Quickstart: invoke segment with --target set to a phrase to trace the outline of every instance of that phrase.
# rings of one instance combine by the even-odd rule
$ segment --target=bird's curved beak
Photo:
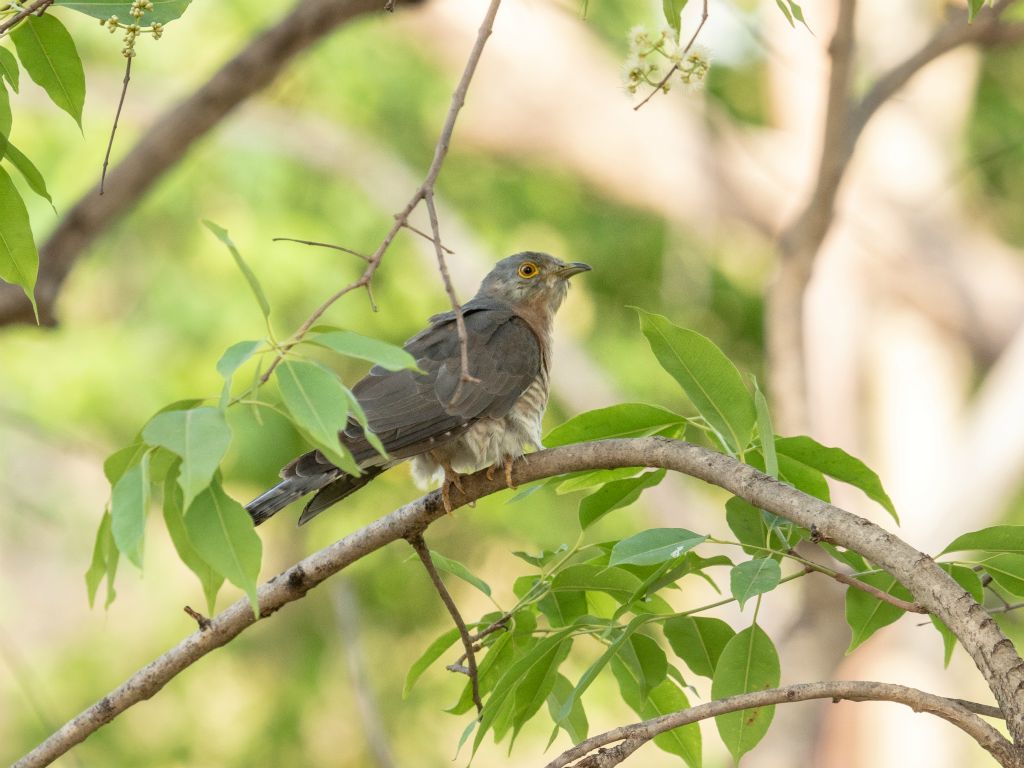
[[[565,265],[561,268],[556,273],[560,278],[567,279],[577,274],[588,271],[591,271],[592,267],[590,265],[580,262],[574,262]]]

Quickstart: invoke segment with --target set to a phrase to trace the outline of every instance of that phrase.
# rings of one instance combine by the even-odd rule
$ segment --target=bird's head
[[[478,295],[495,298],[517,305],[530,305],[543,308],[552,314],[556,311],[566,296],[570,277],[592,269],[589,265],[579,262],[566,263],[548,254],[537,252],[522,252],[500,260],[482,282]]]

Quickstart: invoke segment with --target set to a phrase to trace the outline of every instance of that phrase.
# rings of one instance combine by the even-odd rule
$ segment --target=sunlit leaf
[[[730,590],[742,609],[746,601],[755,596],[769,592],[777,587],[781,578],[781,571],[779,563],[771,558],[758,558],[736,565],[730,572]]]
[[[44,178],[29,158],[22,153],[12,143],[8,143],[3,155],[21,174],[32,191],[52,204],[52,200],[46,186]]]
[[[256,299],[264,318],[269,318],[270,312],[270,307],[258,279],[255,274],[244,260],[236,246],[229,236],[228,231],[211,221],[204,219],[203,223],[212,234],[216,237],[226,246],[243,275]]]
[[[944,549],[941,554],[959,551],[972,550],[978,550],[995,553],[1005,553],[1024,554],[1024,526],[1006,525],[998,525],[960,535]]]
[[[113,537],[119,551],[123,554],[134,564],[141,569],[143,560],[142,550],[145,528],[145,523],[149,505],[149,453],[144,453],[139,462],[126,471],[112,488],[111,507],[111,526]]]
[[[555,485],[556,493],[560,495],[605,485],[610,482],[634,476],[644,469],[639,467],[628,468],[591,470],[574,473],[564,477],[560,476],[550,479],[549,483]]]
[[[610,512],[630,505],[636,501],[644,490],[659,484],[666,474],[666,470],[662,469],[642,474],[638,477],[614,481],[606,484],[597,491],[581,500],[579,507],[579,519],[581,528],[585,529]]]
[[[621,565],[625,564],[646,565],[656,564],[676,558],[706,540],[707,536],[698,534],[688,530],[679,528],[656,528],[647,530],[616,543],[612,550],[610,565]]]
[[[711,699],[720,699],[735,695],[768,689],[778,686],[780,679],[780,668],[778,655],[770,638],[757,624],[738,632],[726,645],[716,666],[711,689]],[[767,732],[774,715],[774,706],[765,706],[716,716],[716,723],[720,736],[735,760],[739,760],[742,755],[754,748]]]
[[[220,400],[220,406],[222,410],[227,407],[230,396],[231,383],[234,373],[252,357],[262,346],[263,342],[257,340],[239,341],[231,346],[222,354],[216,365],[216,369],[224,380],[224,384]]]
[[[148,444],[162,446],[183,459],[179,476],[179,483],[184,495],[183,509],[188,509],[195,497],[209,485],[231,441],[231,433],[222,411],[211,406],[192,409],[169,411],[157,415],[144,427],[143,437]]]
[[[667,678],[667,659],[665,653],[654,639],[646,635],[636,633],[631,636],[626,643],[621,646],[619,657],[632,671],[637,681],[641,698],[646,699],[652,690]]]
[[[12,124],[13,117],[10,105],[9,95],[6,88],[0,79],[0,158],[5,157],[9,141],[9,136]]]
[[[321,366],[307,361],[285,360],[276,369],[277,380],[285,406],[297,425],[306,435],[331,461],[351,474],[360,474],[360,470],[347,450],[342,447],[339,441],[339,432],[346,427],[348,416],[348,400],[344,387],[334,374]]]
[[[171,540],[180,559],[199,579],[207,605],[208,612],[212,615],[215,610],[216,598],[224,579],[196,550],[190,539],[186,528],[184,516],[183,495],[178,481],[178,467],[176,466],[165,478],[163,488],[163,515]]]
[[[641,322],[641,328],[661,366],[676,379],[693,404],[723,441],[724,447],[736,455],[744,450],[751,437],[756,417],[754,402],[735,366],[713,342],[696,332],[676,326],[665,317],[637,309]]]
[[[654,737],[654,744],[664,751],[682,758],[690,768],[702,768],[702,740],[699,724],[691,723],[662,733]],[[650,719],[687,709],[690,705],[687,697],[674,682],[666,680],[652,689],[639,713],[644,719]]]
[[[551,447],[601,439],[648,436],[673,426],[682,426],[685,422],[685,418],[659,406],[637,403],[624,403],[579,414],[549,432],[543,440],[545,446]]]
[[[714,617],[684,616],[669,619],[663,625],[663,631],[673,650],[695,674],[705,677],[712,678],[719,659],[725,647],[735,634],[734,630],[725,622]]]
[[[413,687],[425,671],[459,639],[460,635],[458,627],[452,627],[432,642],[420,657],[413,663],[407,674],[402,694],[403,699],[407,698]]]
[[[757,379],[753,377],[755,408],[756,412],[760,446],[765,463],[765,473],[779,479],[779,467],[775,444],[775,435],[768,403],[758,384]]]
[[[557,674],[547,701],[549,715],[556,724],[549,742],[548,747],[552,743],[559,729],[564,729],[574,744],[584,740],[588,737],[589,725],[581,700],[577,699],[572,702],[569,715],[561,721],[556,720],[558,713],[571,696],[573,687],[570,681],[563,674]]]
[[[662,0],[664,17],[669,25],[676,33],[678,38],[681,26],[681,14],[687,3],[687,0]]]
[[[185,526],[189,539],[200,556],[216,571],[245,592],[255,613],[259,611],[256,590],[262,552],[262,544],[254,529],[251,518],[242,505],[228,496],[221,487],[219,479],[215,477],[213,482],[199,494],[187,509],[185,516]]]
[[[22,65],[34,82],[45,90],[54,104],[72,116],[80,128],[85,94],[84,70],[73,39],[62,23],[49,13],[41,16],[28,16],[11,31],[10,35]]]
[[[896,621],[905,613],[903,609],[878,599],[857,588],[849,587],[846,594],[846,620],[852,631],[851,639],[847,652],[851,652],[879,629]],[[887,573],[875,573],[856,577],[861,581],[903,600],[912,601],[914,597],[895,578]]]
[[[640,585],[641,579],[621,568],[599,566],[588,564],[580,564],[568,567],[556,574],[552,581],[551,589],[555,591],[589,591],[602,592],[610,595],[621,602],[629,599]]]
[[[985,559],[982,564],[986,573],[990,575],[996,584],[1011,594],[1017,596],[1024,596],[1024,555],[1009,553],[1002,553]]]
[[[130,18],[131,2],[111,2],[107,0],[55,0],[55,4],[64,7],[77,11],[97,19],[105,20],[116,14],[123,21]],[[151,0],[153,4],[153,10],[147,11],[139,22],[141,26],[150,26],[155,23],[165,24],[176,19],[181,16],[192,0]]]
[[[20,286],[29,300],[38,320],[38,311],[34,294],[38,268],[39,259],[29,220],[28,212],[22,199],[8,174],[0,167],[0,280]]]
[[[0,76],[9,82],[13,91],[17,93],[19,89],[19,69],[16,57],[9,50],[4,47],[0,46]]]
[[[471,573],[467,567],[461,563],[431,550],[431,558],[438,569],[451,574],[461,579],[470,584],[488,596],[491,596],[491,589],[487,583],[478,577]]]
[[[120,554],[115,543],[112,532],[112,519],[109,511],[105,511],[98,528],[90,566],[85,575],[90,608],[94,605],[95,597],[101,582],[105,576],[107,580],[107,595],[105,604],[108,608],[115,598],[114,581]]]
[[[387,370],[417,369],[416,359],[400,347],[380,340],[364,336],[354,332],[345,330],[333,330],[312,335],[307,338],[308,342],[330,349],[343,355],[369,361]]]

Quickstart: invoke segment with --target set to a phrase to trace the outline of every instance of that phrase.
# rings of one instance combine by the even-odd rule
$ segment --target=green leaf
[[[777,459],[779,463],[780,479],[807,494],[827,502],[831,501],[830,489],[823,473],[813,467],[809,466],[786,455],[778,455]]]
[[[226,230],[213,222],[208,220],[203,220],[203,223],[212,234],[216,237],[226,246],[249,285],[256,299],[264,318],[268,320],[270,313],[270,306],[255,274],[244,260]]]
[[[777,587],[781,578],[781,571],[779,563],[771,558],[758,558],[737,565],[731,570],[730,577],[731,592],[742,609],[746,601],[755,596],[769,592]]]
[[[111,454],[104,462],[103,469],[106,477],[111,486],[117,483],[128,469],[137,464],[150,448],[142,442],[136,442]]]
[[[39,16],[29,16],[11,31],[10,35],[22,65],[34,82],[45,90],[55,105],[73,117],[80,128],[85,94],[85,81],[83,67],[72,37],[60,21],[50,14]]]
[[[579,507],[579,519],[581,528],[585,529],[611,511],[631,505],[638,499],[643,490],[658,485],[667,473],[663,469],[645,473],[638,477],[614,481],[606,484],[599,490],[581,500]]]
[[[663,631],[675,654],[684,661],[695,674],[705,677],[713,678],[718,661],[726,645],[737,634],[727,623],[717,618],[681,616],[669,619],[663,625]]]
[[[448,573],[461,579],[470,584],[488,596],[491,596],[491,589],[487,583],[470,572],[466,566],[459,562],[431,550],[430,553],[436,567],[440,570]]]
[[[820,471],[829,476],[858,488],[888,511],[898,524],[899,519],[892,501],[885,491],[877,474],[858,459],[853,457],[841,449],[827,447],[806,436],[785,438],[776,438],[776,447],[778,452],[804,464]]]
[[[558,590],[549,592],[537,602],[537,608],[543,615],[547,617],[550,625],[555,628],[569,626],[580,617],[587,613],[588,607],[585,591]]]
[[[352,391],[345,387],[344,391],[348,402],[350,417],[354,417],[362,429],[364,436],[373,448],[384,458],[390,458],[383,444],[375,433],[370,428],[364,409]]]
[[[131,2],[113,2],[98,0],[56,0],[56,5],[68,8],[98,19],[105,20],[116,14],[121,20],[126,20],[130,17]],[[139,22],[141,26],[147,27],[157,23],[165,24],[180,17],[189,5],[192,0],[153,0],[153,10],[146,12]]]
[[[1024,526],[1004,525],[999,525],[960,535],[939,554],[946,554],[952,552],[970,550],[978,550],[995,553],[1005,553],[1024,554]]]
[[[105,511],[98,528],[90,566],[85,575],[89,605],[93,607],[97,591],[102,580],[105,576],[107,580],[107,595],[105,607],[109,607],[115,598],[114,582],[119,558],[119,553],[112,532],[112,519],[109,512]]]
[[[568,550],[568,545],[563,543],[554,550],[544,550],[538,554],[534,555],[523,551],[512,551],[512,555],[526,562],[539,568],[549,563],[557,556]]]
[[[346,427],[348,416],[348,401],[345,388],[333,373],[317,364],[304,361],[285,360],[275,369],[283,401],[296,424],[313,443],[335,464],[351,474],[357,475],[361,473],[348,451],[342,447],[339,441],[339,432]]]
[[[0,280],[20,286],[31,303],[38,321],[38,311],[34,295],[39,259],[29,220],[28,212],[22,199],[8,174],[0,167]]]
[[[644,468],[638,467],[626,468],[591,470],[571,474],[567,476],[558,476],[548,481],[555,486],[556,493],[562,495],[603,485],[616,480],[625,479],[636,475]]]
[[[707,535],[700,535],[688,530],[679,528],[655,528],[647,530],[616,543],[612,550],[609,564],[613,566],[626,564],[645,565],[657,564],[680,556],[707,539]]]
[[[640,579],[622,568],[606,567],[588,564],[581,564],[568,567],[556,574],[552,581],[551,587],[552,591],[587,591],[602,592],[610,595],[620,602],[627,600],[632,596],[641,583]]]
[[[764,459],[767,474],[778,479],[779,475],[779,467],[775,444],[775,436],[770,411],[767,400],[758,385],[757,379],[753,376],[755,410],[756,410],[760,446]]]
[[[187,509],[185,516],[185,525],[188,536],[198,554],[218,573],[246,592],[255,615],[259,612],[256,590],[262,552],[261,541],[255,532],[251,518],[242,505],[228,496],[221,487],[219,478],[215,476],[213,482],[199,494]]]
[[[681,14],[688,0],[663,0],[663,12],[666,20],[670,27],[675,31],[678,39],[681,27]]]
[[[19,90],[19,69],[16,57],[6,48],[0,46],[0,78],[5,78],[10,84],[12,89],[16,94]]]
[[[138,464],[127,470],[113,487],[111,502],[111,525],[113,537],[119,551],[123,554],[134,564],[141,569],[143,560],[142,550],[145,528],[145,523],[149,505],[149,454],[145,452]]]
[[[984,6],[986,0],[968,0],[968,21],[972,23],[977,14]]]
[[[460,635],[458,628],[453,627],[433,641],[419,658],[413,663],[407,674],[401,698],[406,699],[416,683],[425,671],[459,639]]]
[[[771,640],[758,625],[754,624],[736,634],[725,646],[716,666],[711,691],[711,699],[720,699],[739,694],[769,689],[778,686],[780,679],[780,668],[778,655]],[[754,748],[767,732],[774,715],[774,706],[765,706],[716,716],[716,724],[723,741],[735,760],[739,760],[742,755]]]
[[[177,460],[174,467],[168,472],[163,484],[163,516],[170,536],[179,558],[199,579],[206,600],[208,612],[212,615],[215,610],[216,598],[224,579],[196,550],[189,537],[184,517],[183,495],[178,480],[179,467]]]
[[[548,712],[552,720],[556,723],[549,746],[556,736],[559,729],[564,729],[574,744],[584,741],[588,737],[589,724],[581,701],[577,699],[572,703],[569,716],[561,721],[557,720],[557,714],[571,697],[573,687],[570,681],[562,674],[557,674],[553,685],[547,699]]]
[[[751,437],[756,416],[754,403],[736,367],[713,342],[696,332],[678,327],[664,317],[638,309],[642,330],[661,366],[677,380],[693,404],[718,435],[724,448],[738,455],[745,449]]]
[[[219,405],[222,411],[226,408],[230,399],[231,383],[234,373],[262,347],[262,341],[256,340],[236,342],[226,350],[216,364],[216,369],[224,380],[224,384]]]
[[[154,417],[143,429],[143,437],[148,444],[162,446],[183,459],[178,482],[184,494],[183,508],[188,509],[195,497],[209,485],[231,441],[231,433],[222,411],[212,407],[202,407],[194,409],[164,412]]]
[[[655,736],[653,740],[655,745],[664,751],[682,758],[690,768],[702,768],[702,739],[698,723],[690,723]],[[665,680],[652,690],[639,714],[645,719],[658,717],[689,708],[690,704],[686,696],[675,683]]]
[[[846,620],[852,631],[851,641],[847,650],[848,654],[865,641],[879,629],[896,621],[906,612],[902,609],[878,599],[857,588],[849,587],[846,594]],[[887,573],[875,573],[857,577],[859,580],[901,599],[912,601],[914,597],[895,578]]]
[[[13,144],[8,143],[3,155],[21,174],[32,191],[52,204],[52,200],[46,186],[44,178],[28,157],[23,154]]]
[[[394,371],[407,369],[418,370],[415,358],[401,347],[347,330],[334,330],[309,336],[305,341],[330,349],[343,355],[369,361],[387,370]]]
[[[672,426],[684,425],[685,418],[659,406],[637,403],[626,403],[581,413],[550,431],[543,440],[545,446],[552,447],[601,439],[649,436]]]
[[[10,106],[9,95],[1,79],[0,81],[0,158],[4,157],[9,143],[8,139],[12,123],[13,117]]]
[[[667,678],[667,659],[665,653],[654,639],[646,635],[637,633],[632,635],[625,644],[621,646],[619,657],[632,671],[637,681],[641,699],[647,699],[651,691]]]
[[[1002,553],[986,559],[982,564],[985,570],[992,578],[996,584],[1011,594],[1017,596],[1024,596],[1024,555],[1008,553]]]
[[[512,739],[513,743],[523,725],[536,714],[547,700],[555,684],[560,666],[568,655],[572,645],[572,638],[567,638],[538,664],[529,669],[517,682],[510,720],[513,728]],[[564,719],[568,720],[577,702],[573,702]]]
[[[940,567],[948,573],[959,584],[967,591],[976,602],[982,603],[984,596],[984,588],[978,575],[972,568],[959,565],[941,563]],[[948,667],[957,642],[957,638],[941,619],[937,618],[933,613],[929,617],[933,625],[937,629],[943,640],[944,650],[944,667]],[[1017,557],[1014,555],[1000,555],[996,557]]]

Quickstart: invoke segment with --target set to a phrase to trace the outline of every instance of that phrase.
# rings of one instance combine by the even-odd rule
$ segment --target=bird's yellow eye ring
[[[540,272],[536,264],[528,261],[521,264],[518,269],[517,272],[520,277],[528,279],[536,276]]]

